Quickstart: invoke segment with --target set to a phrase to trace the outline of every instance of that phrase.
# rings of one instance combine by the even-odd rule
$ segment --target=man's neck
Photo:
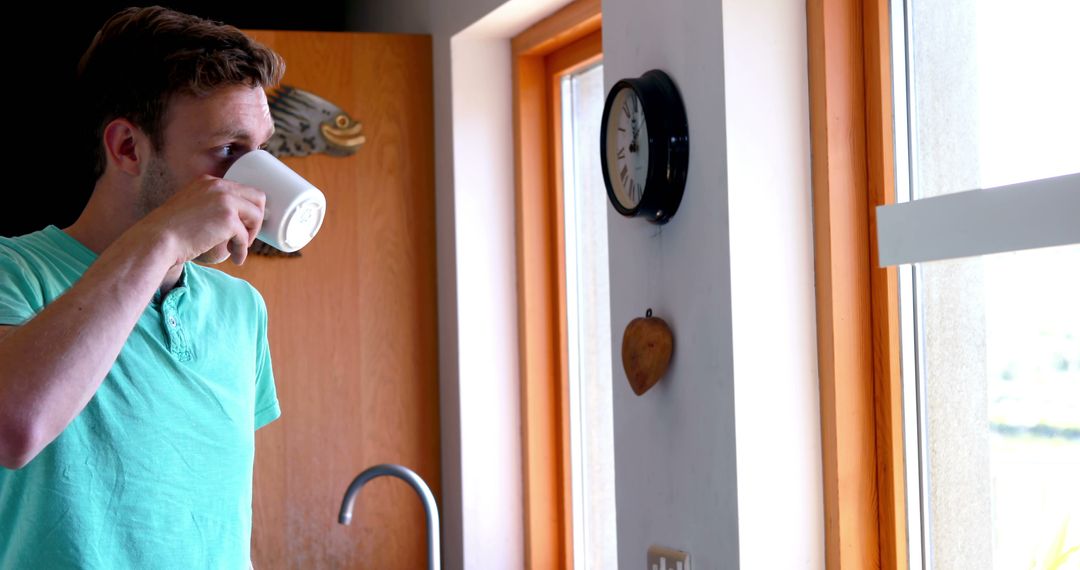
[[[95,253],[100,255],[125,232],[138,221],[134,206],[112,198],[117,192],[105,187],[99,182],[83,212],[74,224],[62,230]],[[163,296],[176,286],[182,273],[183,263],[170,268],[163,277],[159,290]]]

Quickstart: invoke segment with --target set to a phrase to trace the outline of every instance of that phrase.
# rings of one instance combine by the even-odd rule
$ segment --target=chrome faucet
[[[387,464],[380,464],[366,469],[353,480],[345,494],[339,514],[339,524],[349,525],[351,521],[353,505],[356,496],[364,485],[370,480],[380,476],[389,475],[397,477],[409,484],[419,495],[423,503],[427,519],[427,537],[429,556],[428,570],[440,570],[439,527],[439,518],[437,505],[430,489],[420,476],[408,468],[399,465]]]

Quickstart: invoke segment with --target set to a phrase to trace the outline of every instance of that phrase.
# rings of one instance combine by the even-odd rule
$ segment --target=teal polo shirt
[[[180,282],[163,297],[158,294],[146,308],[111,369],[90,402],[55,440],[21,470],[0,469],[0,569],[237,569],[249,567],[255,430],[280,416],[267,340],[267,311],[261,295],[250,284],[220,271],[189,262],[184,265]],[[0,324],[18,325],[28,320],[72,286],[95,260],[97,254],[52,225],[43,230],[15,238],[0,238]]]

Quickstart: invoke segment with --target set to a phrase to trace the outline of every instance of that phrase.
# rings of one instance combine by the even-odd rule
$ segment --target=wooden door
[[[270,343],[282,418],[257,432],[254,483],[252,556],[256,568],[426,568],[425,517],[419,498],[403,481],[384,477],[371,481],[357,497],[351,527],[337,524],[337,513],[347,485],[361,470],[378,463],[399,463],[416,471],[440,498],[439,418],[437,372],[431,37],[348,33],[248,31],[253,37],[280,53],[288,64],[283,84],[309,91],[333,103],[362,123],[366,141],[353,156],[283,157],[283,161],[327,194],[327,215],[321,231],[298,258],[251,257],[242,267],[224,263],[217,267],[250,281],[262,292],[268,306]]]

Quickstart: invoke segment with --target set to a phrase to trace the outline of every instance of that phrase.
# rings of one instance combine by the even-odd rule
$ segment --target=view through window
[[[617,567],[612,406],[611,343],[607,232],[608,204],[599,162],[600,122],[605,98],[602,64],[563,76],[561,80],[562,122],[563,190],[565,241],[566,288],[572,487],[575,568],[600,570]]]
[[[1080,567],[1080,245],[1065,246],[915,264],[913,271],[902,270],[903,312],[909,316],[903,351],[914,364],[904,375],[911,405],[906,408],[910,534],[913,567],[940,568],[1051,569]],[[909,0],[903,18],[894,22],[894,34],[907,34],[906,77],[895,80],[909,127],[897,143],[902,182],[896,186],[902,201],[976,189],[993,193],[994,187],[1080,172],[1080,3],[1073,0],[1036,0],[1020,3],[997,0]]]

